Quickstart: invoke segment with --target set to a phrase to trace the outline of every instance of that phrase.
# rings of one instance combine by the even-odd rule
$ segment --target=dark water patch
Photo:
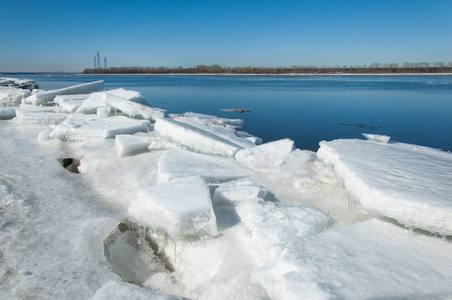
[[[60,158],[58,160],[63,168],[73,173],[79,174],[80,173],[78,169],[78,168],[80,165],[80,160],[76,158]]]

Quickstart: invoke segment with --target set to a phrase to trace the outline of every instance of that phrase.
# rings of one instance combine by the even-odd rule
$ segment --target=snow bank
[[[163,137],[187,149],[197,152],[222,156],[233,157],[238,150],[242,149],[242,147],[231,142],[211,132],[177,121],[164,118],[158,118],[153,129]]]
[[[334,165],[334,170],[344,181],[346,189],[365,207],[379,212],[409,227],[418,228],[443,235],[452,235],[452,154],[430,148],[404,144],[389,144],[371,141],[359,140],[337,140],[329,142],[322,142],[316,155],[326,163]]]
[[[158,163],[158,174],[157,176],[158,182],[167,182],[176,178],[198,175],[202,177],[208,182],[221,182],[243,178],[253,175],[250,171],[232,159],[201,154],[180,150],[174,149],[168,151],[163,154]]]
[[[102,80],[93,82],[76,85],[56,90],[52,90],[40,93],[34,94],[24,99],[26,103],[37,105],[41,105],[53,100],[58,95],[84,94],[103,89],[104,87],[104,81]]]
[[[28,90],[21,89],[10,87],[0,87],[0,107],[5,106],[10,107],[15,106],[19,106],[21,103],[22,99],[26,98],[26,97],[30,96],[31,92]]]
[[[95,139],[100,139],[113,138],[119,134],[133,134],[137,132],[148,132],[152,127],[150,122],[146,120],[134,120],[121,116],[116,116],[107,118],[103,118],[96,115],[70,114],[67,119],[56,127],[50,134],[50,138],[55,139],[59,139],[65,141],[87,141]]]
[[[294,149],[294,142],[288,138],[280,140],[263,144],[250,149],[245,149],[238,151],[235,156],[236,160],[244,161],[251,167],[257,170],[263,171],[267,171],[282,166],[285,162],[285,160],[290,152]]]
[[[280,255],[259,269],[253,272],[252,279],[261,292],[261,297],[273,299],[383,299],[390,298],[405,299],[420,298],[445,299],[452,294],[452,288],[450,284],[452,280],[452,260],[450,260],[450,242],[433,237],[422,235],[414,235],[409,231],[388,223],[374,219],[369,221],[353,225],[335,228],[307,238],[294,240]]]
[[[153,232],[163,232],[167,234],[174,240],[190,236],[201,236],[206,235],[210,236],[216,234],[216,221],[211,202],[209,189],[205,181],[199,176],[193,176],[176,179],[168,183],[163,183],[138,191],[137,195],[137,199],[133,201],[128,210],[129,218],[141,226],[149,227]]]

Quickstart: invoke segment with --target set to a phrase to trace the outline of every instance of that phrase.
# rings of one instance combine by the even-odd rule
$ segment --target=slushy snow
[[[155,124],[145,113],[149,108],[138,92],[117,89],[69,96],[55,95],[53,102],[42,96],[40,106],[14,102],[14,106],[0,109],[0,137],[0,299],[209,299],[449,299],[452,295],[451,203],[452,161],[450,153],[420,146],[389,142],[389,136],[366,134],[367,140],[339,140],[321,143],[318,153],[296,149],[289,138],[262,144],[259,138],[240,130],[244,121],[193,113],[157,117]],[[82,92],[78,87],[65,92]],[[36,97],[45,92],[32,91]]]

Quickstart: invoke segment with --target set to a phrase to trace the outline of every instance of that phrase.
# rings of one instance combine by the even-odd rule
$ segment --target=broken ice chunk
[[[239,150],[243,148],[215,134],[187,124],[164,118],[158,118],[153,129],[163,137],[167,139],[191,150],[197,152],[216,155],[232,157]]]
[[[107,106],[106,105],[103,100],[106,96],[105,93],[99,92],[95,93],[90,94],[88,98],[84,100],[80,106],[76,111],[78,113],[89,114],[93,114],[97,113],[97,109],[103,107]]]
[[[189,152],[181,150],[173,149],[163,154],[158,163],[158,182],[166,182],[176,178],[197,175],[201,175],[208,183],[217,182],[221,182],[239,179],[251,176],[251,172],[232,159],[228,158],[216,157],[208,155]]]
[[[372,134],[362,133],[363,136],[367,139],[373,141],[385,143],[388,143],[390,139],[390,136],[376,134]]]
[[[214,206],[228,205],[232,205],[236,206],[240,203],[244,201],[253,200],[263,200],[267,194],[267,190],[263,188],[248,181],[243,182],[238,182],[234,184],[225,184],[218,187],[215,191],[212,200]]]
[[[172,239],[176,240],[186,237],[196,237],[206,235],[216,235],[216,220],[211,201],[209,188],[204,180],[199,176],[192,176],[173,180],[168,183],[161,183],[142,190],[138,191],[137,198],[133,200],[128,210],[129,216],[131,220],[141,226],[145,226],[156,232],[163,232],[168,234]]]
[[[15,116],[16,118],[16,109],[12,107],[0,107],[0,120],[9,120],[14,118]]]
[[[122,112],[132,118],[140,117],[147,120],[154,121],[158,118],[161,118],[165,116],[165,110],[160,109],[151,107],[151,106],[138,103],[119,97],[109,92],[105,92],[105,97],[102,98],[106,105]]]
[[[59,95],[55,97],[54,102],[56,102],[61,109],[62,112],[70,113],[74,113],[81,105],[83,101],[89,97],[89,94],[77,94],[75,95]]]
[[[20,105],[22,106],[16,109],[16,116],[15,120],[22,125],[54,125],[59,124],[67,118],[68,114],[62,113],[55,113],[56,109],[53,107],[39,107],[27,105]]]
[[[66,120],[55,128],[50,135],[50,138],[56,139],[60,139],[64,141],[86,141],[94,139],[101,139],[112,138],[119,134],[133,134],[137,132],[146,132],[151,130],[152,126],[150,122],[146,120],[135,120],[120,116],[116,116],[107,118],[103,118],[96,115],[70,114]]]
[[[141,152],[147,150],[151,142],[149,138],[147,139],[143,137],[131,135],[116,135],[115,143],[117,148],[118,156],[126,156]]]
[[[253,148],[245,149],[238,151],[235,156],[236,160],[243,161],[247,162],[251,167],[257,170],[264,171],[268,171],[274,169],[283,165],[287,156],[294,148],[294,142],[289,139],[284,139],[276,141],[267,143],[257,146]]]
[[[55,90],[51,90],[44,92],[35,94],[25,98],[25,102],[30,104],[37,105],[41,105],[53,100],[58,95],[84,94],[90,93],[94,91],[100,90],[104,88],[104,80],[92,82],[72,86],[60,89]]]
[[[30,96],[31,92],[28,90],[21,89],[10,87],[0,87],[0,107],[5,106],[9,107],[14,106],[18,106],[21,104],[21,100],[25,98],[26,97]]]

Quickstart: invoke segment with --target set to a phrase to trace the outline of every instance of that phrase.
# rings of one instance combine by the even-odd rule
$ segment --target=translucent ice
[[[155,232],[163,232],[168,234],[172,239],[177,240],[184,237],[191,236],[213,235],[216,234],[216,221],[211,202],[209,189],[205,181],[199,176],[193,176],[176,179],[168,183],[162,183],[148,187],[148,188],[138,191],[136,200],[132,201],[128,211],[130,219],[138,224],[149,228]]]
[[[52,90],[40,93],[35,94],[25,98],[25,102],[35,105],[41,105],[53,100],[58,95],[84,94],[90,93],[94,91],[100,90],[104,88],[104,80],[94,81],[96,82],[85,83],[68,87],[56,90]]]
[[[158,118],[155,124],[154,130],[163,137],[188,149],[196,152],[232,157],[242,147],[227,140],[213,133],[188,124],[182,123],[177,121],[164,118]]]
[[[379,212],[409,227],[419,228],[444,235],[452,235],[452,154],[430,148],[404,144],[391,144],[355,139],[357,140],[337,140],[329,142],[321,142],[316,156],[328,164],[332,164],[336,173],[343,179],[347,190],[355,198],[365,207]]]
[[[243,178],[253,175],[250,171],[232,159],[212,156],[203,154],[193,153],[192,152],[174,149],[168,151],[163,154],[159,161],[158,178],[158,182],[166,182],[175,178],[199,175],[204,178],[207,182],[221,182]]]

